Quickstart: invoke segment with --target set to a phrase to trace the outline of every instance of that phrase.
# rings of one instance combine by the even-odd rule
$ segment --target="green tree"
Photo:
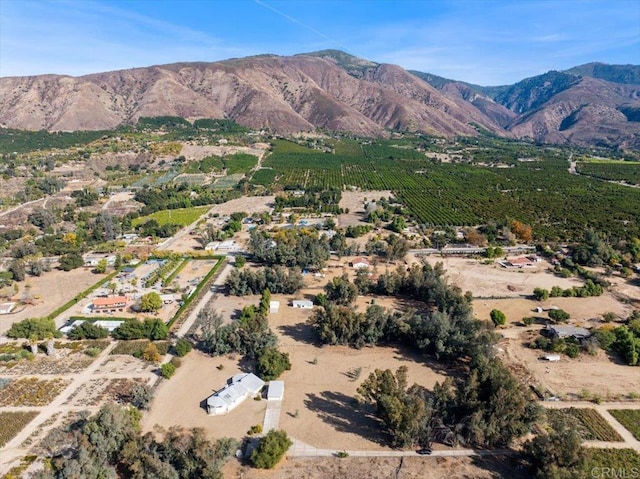
[[[182,338],[179,338],[176,342],[175,347],[174,345],[175,354],[179,357],[183,357],[187,354],[192,350],[192,346],[190,342],[186,339]]]
[[[70,252],[60,257],[59,264],[60,269],[65,271],[69,271],[80,267],[84,265],[84,261],[82,257],[79,253],[75,252]]]
[[[166,363],[161,366],[161,373],[162,377],[166,379],[170,379],[175,373],[176,371],[176,367],[174,364],[170,363]]]
[[[38,340],[43,340],[50,334],[57,338],[63,335],[57,329],[53,319],[45,318],[29,318],[13,324],[7,332],[7,337],[14,339],[23,338],[27,339],[34,337]]]
[[[83,321],[81,324],[75,327],[67,334],[68,338],[73,340],[96,339],[101,339],[105,338],[109,335],[109,331],[102,327],[98,326],[94,324],[89,321]]]
[[[107,268],[107,260],[105,259],[100,259],[94,270],[95,273],[99,274],[103,274],[106,272]]]
[[[548,311],[548,315],[550,318],[556,322],[567,322],[570,317],[569,313],[568,313],[561,309],[552,309]]]
[[[292,444],[292,442],[287,435],[285,431],[279,430],[271,430],[262,438],[258,446],[251,455],[250,460],[254,467],[264,469],[271,469],[280,461]]]
[[[259,353],[257,364],[257,373],[263,380],[268,381],[277,379],[285,370],[291,370],[291,365],[288,353],[282,352],[275,348],[267,348]]]
[[[391,436],[393,445],[397,447],[407,447],[422,443],[430,443],[429,426],[433,411],[424,389],[416,384],[407,388],[407,366],[402,366],[394,373],[388,369],[384,371],[376,370],[358,387],[358,392],[365,400],[376,404],[376,414],[380,419]]]
[[[324,289],[328,300],[340,305],[348,305],[354,302],[358,293],[358,289],[354,284],[350,282],[346,273],[341,276],[333,278],[332,280],[328,282]]]
[[[502,326],[506,324],[506,318],[505,314],[501,311],[496,309],[493,309],[490,313],[490,315],[491,319],[495,326]]]
[[[245,257],[241,255],[237,255],[235,258],[235,267],[239,269],[243,268],[246,263],[246,259]]]
[[[162,300],[159,294],[153,291],[142,296],[140,300],[140,310],[144,312],[151,312],[155,313],[162,308],[163,304]]]
[[[549,290],[537,287],[533,291],[534,298],[538,301],[544,301],[548,299],[550,294]]]
[[[559,421],[554,421],[549,432],[540,434],[533,439],[524,444],[523,452],[536,479],[572,479],[580,476],[584,459],[584,451],[581,445],[581,439],[576,429]]]

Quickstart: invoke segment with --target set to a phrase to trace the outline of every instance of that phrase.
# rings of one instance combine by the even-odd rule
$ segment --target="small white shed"
[[[284,381],[270,381],[268,388],[267,397],[268,400],[283,400],[284,392]]]
[[[280,302],[278,301],[270,301],[269,313],[274,314],[272,313],[277,313],[279,312]]]

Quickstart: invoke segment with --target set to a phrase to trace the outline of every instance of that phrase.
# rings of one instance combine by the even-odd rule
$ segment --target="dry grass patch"
[[[0,447],[2,447],[12,439],[30,422],[38,415],[38,411],[29,411],[27,412],[0,412],[0,423],[2,426],[0,429]]]
[[[38,407],[47,405],[67,386],[68,382],[62,379],[42,380],[32,377],[7,381],[4,385],[4,387],[0,388],[0,406],[29,406]]]

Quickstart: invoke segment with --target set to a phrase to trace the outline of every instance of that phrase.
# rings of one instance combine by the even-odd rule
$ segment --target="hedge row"
[[[170,330],[173,325],[181,316],[187,308],[191,305],[194,300],[199,297],[201,292],[209,283],[219,268],[224,262],[225,257],[221,256],[214,256],[206,258],[192,258],[195,259],[217,259],[218,261],[198,285],[191,295],[185,300],[173,317],[167,325]]]

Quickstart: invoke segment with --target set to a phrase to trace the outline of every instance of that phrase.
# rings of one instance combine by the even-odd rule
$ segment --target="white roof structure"
[[[4,303],[0,304],[0,315],[7,314],[11,313],[16,304],[15,302],[6,302],[8,303]]]
[[[252,373],[241,373],[232,377],[230,383],[207,399],[207,413],[210,415],[218,415],[227,413],[236,407],[246,399],[259,393],[266,383]]]
[[[108,330],[110,333],[124,323],[124,321],[116,321],[102,320],[98,320],[93,323],[96,326],[98,326]]]
[[[280,302],[278,301],[270,301],[270,307],[269,312],[272,313],[277,313],[279,312]]]
[[[284,395],[284,381],[270,381],[267,394],[267,400],[282,400]]]
[[[292,305],[294,308],[311,309],[313,308],[313,302],[309,300],[292,300]]]

